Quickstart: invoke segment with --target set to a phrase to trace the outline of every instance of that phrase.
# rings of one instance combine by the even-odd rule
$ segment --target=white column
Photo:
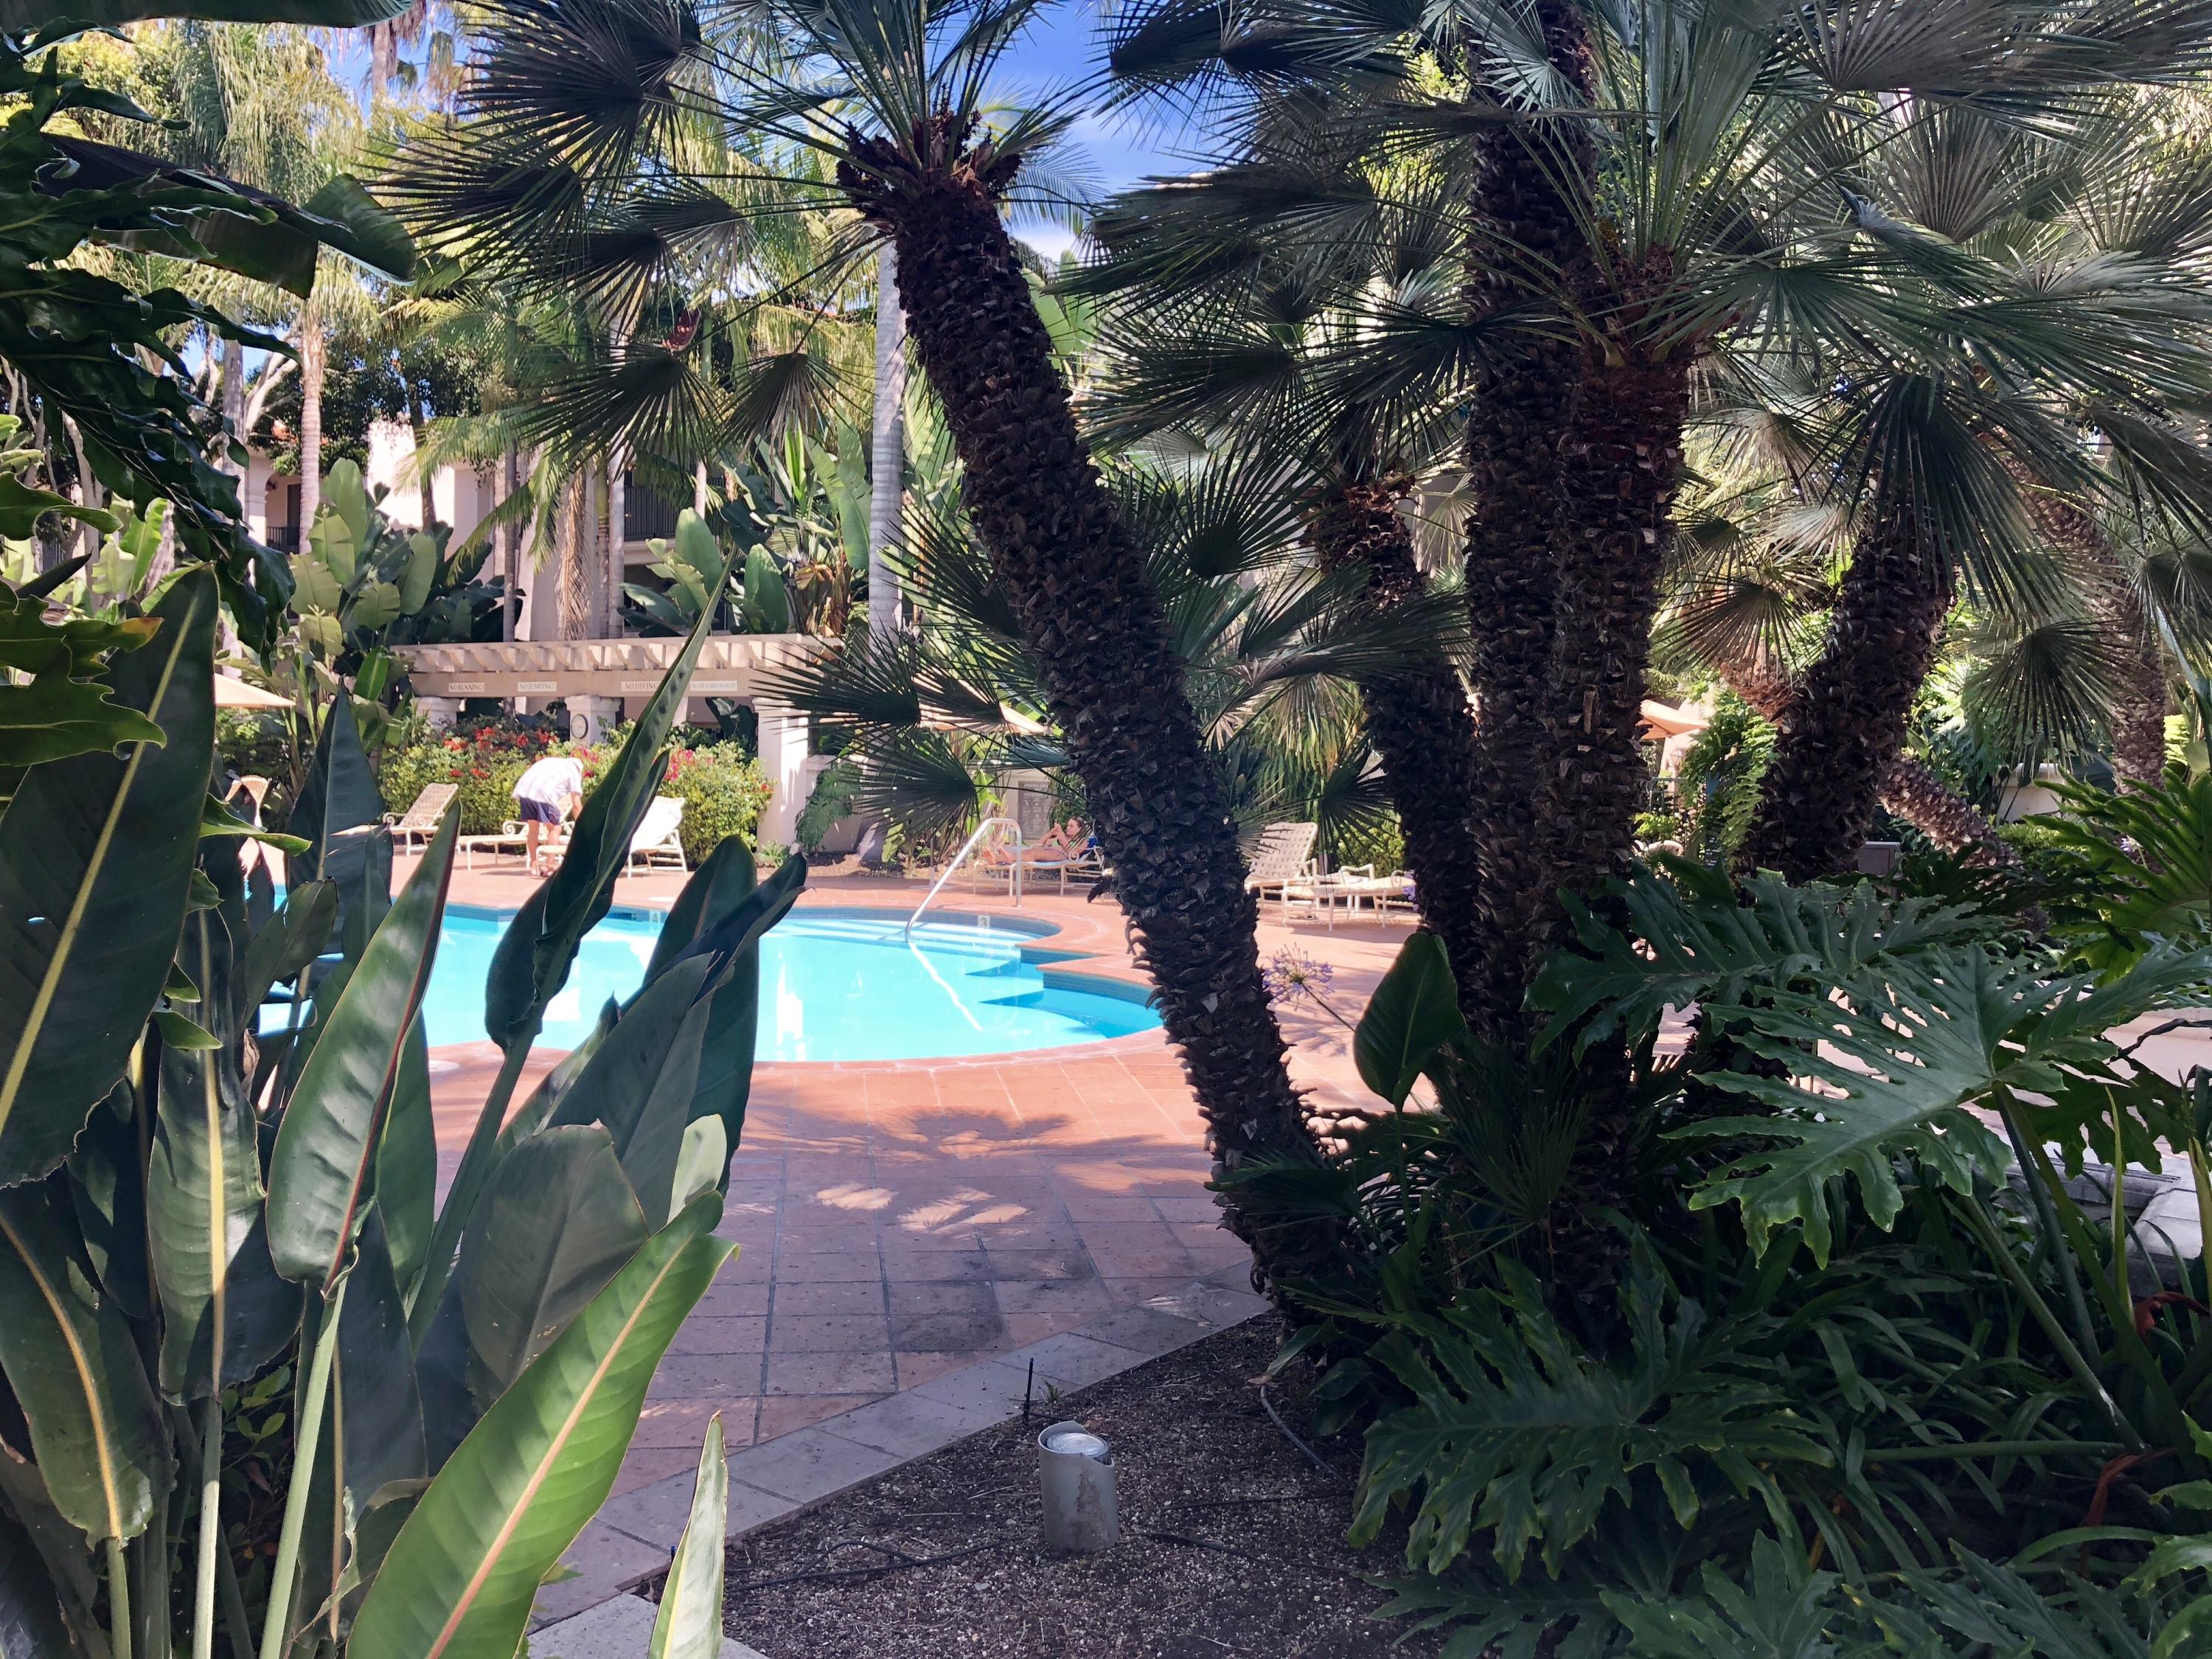
[[[809,731],[808,716],[787,705],[758,701],[755,705],[758,723],[759,763],[774,792],[763,811],[757,840],[778,842],[788,848],[794,841],[797,817],[805,800]]]
[[[415,699],[416,707],[422,714],[429,727],[434,730],[450,730],[454,726],[462,710],[463,702],[459,698],[418,695]]]
[[[566,697],[571,739],[595,743],[602,739],[608,729],[621,720],[622,700],[617,696],[576,695]]]

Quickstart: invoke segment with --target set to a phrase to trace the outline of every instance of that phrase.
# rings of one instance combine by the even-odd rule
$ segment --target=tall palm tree
[[[868,615],[871,629],[886,637],[898,627],[900,598],[894,563],[902,513],[905,469],[904,404],[906,392],[906,329],[897,292],[895,246],[887,242],[878,250],[872,418]]]
[[[627,278],[665,281],[675,247],[744,239],[764,215],[760,204],[734,201],[681,170],[657,175],[657,246],[620,250],[584,236],[593,202],[636,186],[640,158],[697,124],[835,162],[827,190],[793,168],[814,211],[842,209],[845,281],[878,241],[890,243],[914,355],[942,405],[962,465],[969,512],[1020,619],[1158,991],[1168,1034],[1181,1048],[1219,1162],[1314,1155],[1255,958],[1255,919],[1227,802],[1181,687],[1181,669],[1139,549],[1098,480],[1001,210],[1024,196],[1020,176],[1065,128],[1066,116],[1033,109],[986,121],[986,89],[994,66],[1036,10],[1035,0],[1001,5],[880,0],[750,7],[727,34],[670,0],[508,0],[491,9],[469,92],[471,155],[447,149],[437,164],[480,179],[526,165],[567,198],[540,193],[528,224],[509,223],[506,235],[535,239],[550,260],[562,240],[572,281],[611,282],[618,253]],[[1321,1227],[1299,1238],[1253,1237],[1267,1272],[1310,1267],[1328,1236]],[[684,378],[683,351],[664,349],[650,360],[673,381]],[[618,428],[642,420],[635,405],[613,417]],[[572,217],[550,210],[557,198],[575,202]]]
[[[1223,445],[1263,443],[1280,467],[1273,485],[1302,505],[1307,540],[1323,569],[1364,578],[1346,598],[1355,618],[1382,628],[1435,609],[1415,550],[1413,519],[1421,482],[1445,465],[1453,439],[1451,410],[1433,398],[1401,399],[1397,386],[1344,385],[1333,371],[1337,354],[1364,331],[1382,326],[1454,333],[1465,350],[1481,331],[1455,327],[1464,243],[1447,180],[1367,169],[1294,131],[1265,125],[1242,142],[1251,161],[1228,190],[1249,193],[1263,167],[1272,185],[1331,195],[1337,207],[1324,230],[1291,219],[1192,261],[1218,191],[1205,179],[1127,194],[1096,220],[1093,233],[1105,256],[1068,286],[1120,296],[1107,315],[1103,368],[1091,397],[1092,430],[1117,446],[1161,431],[1198,431]],[[1441,937],[1454,963],[1479,963],[1485,951],[1476,854],[1477,744],[1468,688],[1447,641],[1406,630],[1401,658],[1377,663],[1358,680],[1365,728],[1398,818],[1424,923]]]

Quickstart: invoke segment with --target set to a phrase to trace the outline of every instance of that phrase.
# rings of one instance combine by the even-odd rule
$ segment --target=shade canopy
[[[215,706],[220,708],[282,709],[292,707],[289,699],[252,684],[237,677],[218,673],[214,680]]]

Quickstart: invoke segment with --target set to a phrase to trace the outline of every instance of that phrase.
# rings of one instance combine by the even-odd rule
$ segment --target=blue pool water
[[[942,1057],[1050,1048],[1154,1029],[1159,1022],[1154,1011],[1109,981],[1046,975],[1021,953],[1035,935],[957,921],[927,921],[907,941],[899,919],[879,913],[809,910],[789,915],[762,942],[758,1060],[814,1061]],[[566,1050],[583,1038],[607,998],[626,999],[639,988],[661,922],[653,912],[613,913],[585,939],[569,980],[550,1006],[538,1046]],[[507,919],[503,913],[450,907],[423,1009],[431,1046],[483,1040],[483,988],[493,951]]]

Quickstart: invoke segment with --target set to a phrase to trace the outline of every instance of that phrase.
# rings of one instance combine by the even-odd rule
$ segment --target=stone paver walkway
[[[706,1420],[720,1412],[732,1450],[773,1440],[1206,1279],[1234,1283],[1249,1255],[1218,1224],[1200,1121],[1173,1051],[1157,1031],[1064,1049],[971,1060],[759,1066],[720,1232],[744,1247],[678,1336],[655,1380],[617,1497],[692,1471]],[[1405,927],[1266,923],[1262,954],[1289,945],[1334,967],[1333,1001],[1354,1014],[1405,935]],[[1030,896],[1022,914],[1055,923],[1052,948],[1091,952],[1079,971],[1136,980],[1119,911],[1107,901]],[[434,1095],[442,1154],[451,1170],[498,1060],[488,1042],[434,1050]],[[1308,1006],[1285,1014],[1300,1080],[1322,1098],[1359,1099],[1341,1026]],[[921,884],[835,875],[811,882],[802,904],[911,908]],[[454,873],[454,903],[512,908],[530,886],[510,866]],[[682,879],[669,872],[623,879],[617,903],[665,907]],[[1005,913],[1006,896],[947,893],[941,908]]]

